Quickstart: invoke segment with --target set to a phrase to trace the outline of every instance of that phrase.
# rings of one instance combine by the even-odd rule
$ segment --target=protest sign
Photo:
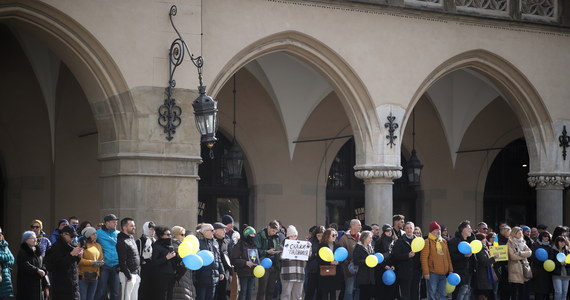
[[[504,245],[500,246],[495,246],[489,247],[489,257],[494,257],[498,252],[499,256],[499,257],[494,260],[497,261],[508,261],[508,245]]]
[[[286,259],[297,260],[307,261],[310,255],[311,251],[311,246],[310,242],[306,241],[294,240],[290,240],[286,239],[284,244],[282,258]]]

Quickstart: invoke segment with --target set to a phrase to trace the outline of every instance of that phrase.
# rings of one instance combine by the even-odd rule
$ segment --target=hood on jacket
[[[150,229],[152,224],[152,228],[154,228],[154,222],[150,221],[148,221],[143,224],[143,234],[148,237],[149,235]]]

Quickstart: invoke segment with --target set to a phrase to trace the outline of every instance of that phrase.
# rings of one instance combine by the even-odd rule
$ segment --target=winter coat
[[[341,264],[338,264],[336,268],[336,276],[318,276],[318,289],[321,291],[326,292],[330,291],[339,290],[342,285],[344,281],[344,274],[342,273],[342,269]],[[320,275],[320,265],[331,265],[331,263],[325,261],[320,258],[320,256],[316,255],[316,260],[318,264],[317,271]],[[328,243],[321,243],[317,245],[316,254],[321,247],[329,247]],[[340,247],[338,244],[334,244],[334,249],[331,249],[333,252]]]
[[[437,252],[437,248],[436,241],[426,237],[424,249],[421,252],[420,259],[421,261],[422,271],[425,276],[431,273],[442,275],[446,275],[451,272],[453,272],[453,268],[446,239],[442,239],[441,243],[443,255],[439,255]]]
[[[307,273],[318,273],[319,271],[319,264],[318,257],[319,243],[318,238],[314,237],[309,240],[311,244],[311,252],[307,262],[306,269]]]
[[[420,254],[416,253],[414,257],[409,258],[409,254],[411,251],[411,243],[412,239],[409,239],[405,234],[396,241],[392,250],[391,262],[396,268],[396,272],[397,278],[408,279],[413,278],[415,273],[420,270],[421,266],[420,261]]]
[[[459,274],[461,278],[461,284],[465,284],[469,283],[469,279],[473,273],[475,265],[475,256],[473,255],[467,257],[459,251],[458,247],[459,243],[464,241],[468,243],[474,240],[473,236],[466,237],[468,239],[463,239],[462,235],[457,231],[454,238],[449,241],[448,246],[449,251],[453,269],[455,273]]]
[[[54,245],[57,241],[60,235],[60,233],[59,229],[56,228],[52,233],[49,238],[51,245]]]
[[[518,249],[512,239],[509,239],[508,246],[508,281],[511,283],[516,283],[523,284],[530,279],[524,278],[522,265],[521,261],[526,259],[531,256],[532,252],[525,243],[523,249]]]
[[[247,261],[250,261],[249,257],[248,250],[257,250],[253,240],[249,240],[251,237],[244,237],[239,240],[237,244],[232,248],[230,256],[231,262],[234,267],[235,272],[238,274],[238,277],[253,277],[253,267],[249,268],[246,264]],[[260,261],[255,261],[254,264],[260,264]]]
[[[69,253],[73,250],[73,246],[70,245],[60,236],[54,245],[47,252],[45,258],[45,265],[50,273],[51,285],[51,298],[55,300],[79,300],[78,273],[78,264],[81,258],[80,256],[73,256]]]
[[[11,252],[9,248],[8,242],[3,239],[0,243],[0,261],[2,280],[0,283],[0,298],[13,296],[13,290],[11,278],[11,271],[14,264],[14,257]]]
[[[365,261],[368,256],[374,254],[371,244],[367,250],[364,245],[359,243],[355,247],[353,255],[353,263],[359,267],[356,276],[356,285],[363,285],[374,284],[375,280],[374,275],[375,275],[374,268],[371,268],[366,265]]]
[[[220,256],[219,250],[217,246],[213,239],[208,239],[204,238],[200,240],[200,250],[206,250],[211,251],[214,257],[214,261],[208,266],[204,266],[196,271],[196,285],[207,286],[214,286],[218,284],[220,275],[224,274],[224,270],[222,262]]]
[[[191,300],[195,299],[196,292],[193,281],[193,272],[189,270],[185,270],[182,274],[177,273],[177,280],[175,281],[173,293],[173,300]],[[182,241],[174,239],[173,244],[176,253],[178,248]],[[180,272],[180,268],[177,268],[177,272]]]
[[[228,237],[224,235],[224,239],[219,239],[215,238],[215,243],[217,243],[220,254],[220,258],[222,262],[225,271],[224,276],[225,278],[229,278],[232,265],[229,256],[229,252],[233,246],[233,242],[232,242],[231,238]]]
[[[105,259],[105,265],[109,267],[114,267],[118,265],[118,256],[116,248],[117,242],[117,238],[119,231],[115,229],[105,229],[102,228],[97,230],[97,242],[101,245]]]
[[[100,266],[95,266],[92,264],[96,261],[100,261],[104,259],[103,252],[100,244],[96,242],[95,243],[87,242],[81,259],[78,268],[79,276],[82,277],[85,272],[93,272],[97,273],[97,277],[99,276]]]
[[[546,271],[543,266],[543,262],[537,260],[534,254],[529,258],[534,275],[532,281],[533,290],[537,293],[544,294],[549,294],[552,290],[552,277],[551,272]],[[548,254],[553,249],[548,245],[542,245],[538,243],[533,243],[531,249],[534,253],[540,248],[544,249]]]
[[[549,253],[549,259],[555,262],[555,268],[551,273],[551,275],[556,276],[561,276],[562,274],[561,272],[563,267],[564,268],[566,269],[566,276],[570,276],[570,264],[566,264],[565,266],[562,266],[560,262],[556,259],[556,255],[559,253],[563,253],[566,257],[569,253],[570,252],[564,248],[561,252],[558,248],[552,247]]]
[[[347,262],[353,259],[353,254],[355,247],[358,243],[358,237],[356,240],[355,238],[351,236],[349,231],[348,231],[340,238],[339,243],[340,246],[346,248],[348,252],[348,255]],[[360,234],[357,235],[360,236]]]
[[[477,289],[482,290],[493,290],[493,278],[494,271],[492,265],[495,261],[495,257],[489,257],[489,253],[487,248],[485,245],[482,250],[476,254],[476,260],[475,285]]]
[[[50,248],[52,244],[48,237],[45,236],[45,232],[41,231],[40,235],[38,236],[37,237],[37,242],[40,248],[42,256],[45,256],[46,251]]]
[[[176,256],[169,260],[166,257],[168,253],[174,251],[174,247],[171,239],[158,239],[152,246],[153,248],[152,253],[152,257],[150,261],[152,276],[151,274],[151,278],[166,277],[174,279],[176,275],[176,268],[178,256]]]
[[[117,251],[120,272],[129,280],[133,279],[132,278],[132,274],[140,274],[140,258],[138,253],[138,249],[135,241],[133,237],[124,233],[125,232],[120,232],[117,237],[116,251]]]
[[[35,251],[30,248],[26,243],[22,243],[17,256],[17,266],[18,270],[17,277],[17,300],[43,300],[43,289],[42,278],[38,273],[39,269],[46,271],[42,264],[42,253],[40,247],[35,247]]]
[[[280,239],[278,234],[272,236],[268,236],[267,228],[262,229],[255,237],[255,244],[258,250],[260,256],[260,260],[263,260],[265,258],[269,258],[272,260],[273,266],[279,270],[281,266],[281,262],[278,254],[270,254],[266,251],[270,249],[281,250],[281,244]]]

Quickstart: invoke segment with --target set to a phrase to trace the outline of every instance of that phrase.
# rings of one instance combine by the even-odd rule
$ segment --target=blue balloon
[[[376,253],[374,254],[378,259],[378,264],[382,263],[384,261],[384,257],[382,253]]]
[[[543,262],[548,259],[548,254],[546,250],[542,248],[538,248],[535,252],[535,256],[538,261]]]
[[[343,247],[340,247],[336,249],[334,253],[334,260],[340,262],[341,262],[347,259],[348,255],[348,253],[347,249]]]
[[[564,262],[566,259],[566,255],[563,254],[565,253],[559,253],[556,255],[556,259],[560,262]]]
[[[267,269],[270,268],[271,268],[272,264],[272,260],[268,258],[264,258],[261,262],[261,266],[262,266]]]
[[[468,243],[464,241],[463,241],[458,244],[458,248],[459,252],[465,255],[470,254],[472,251],[471,245]]]
[[[460,276],[456,273],[450,273],[447,278],[448,283],[453,286],[457,286],[461,281],[461,280]]]
[[[382,276],[383,283],[386,285],[390,285],[394,284],[395,280],[396,280],[396,276],[393,270],[389,269],[385,271]]]
[[[195,254],[190,254],[186,256],[182,259],[182,260],[184,264],[188,269],[192,270],[196,270],[200,269],[203,265],[203,261],[201,257]]]
[[[202,250],[197,253],[197,254],[203,261],[203,266],[208,266],[213,263],[214,257],[213,253],[207,250]]]

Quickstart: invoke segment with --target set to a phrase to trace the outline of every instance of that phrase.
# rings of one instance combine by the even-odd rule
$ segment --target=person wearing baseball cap
[[[50,273],[51,293],[51,298],[56,299],[79,299],[78,266],[83,253],[83,248],[74,245],[74,240],[77,236],[76,231],[68,225],[60,229],[60,234],[50,250],[46,251],[45,264]]]
[[[108,214],[103,218],[104,226],[97,230],[97,235],[98,241],[102,248],[105,259],[104,264],[100,269],[99,282],[95,299],[101,299],[110,293],[110,300],[118,300],[119,298],[120,281],[119,277],[118,268],[119,262],[116,248],[117,244],[117,239],[119,232],[116,228],[117,226],[118,218],[113,214]]]

